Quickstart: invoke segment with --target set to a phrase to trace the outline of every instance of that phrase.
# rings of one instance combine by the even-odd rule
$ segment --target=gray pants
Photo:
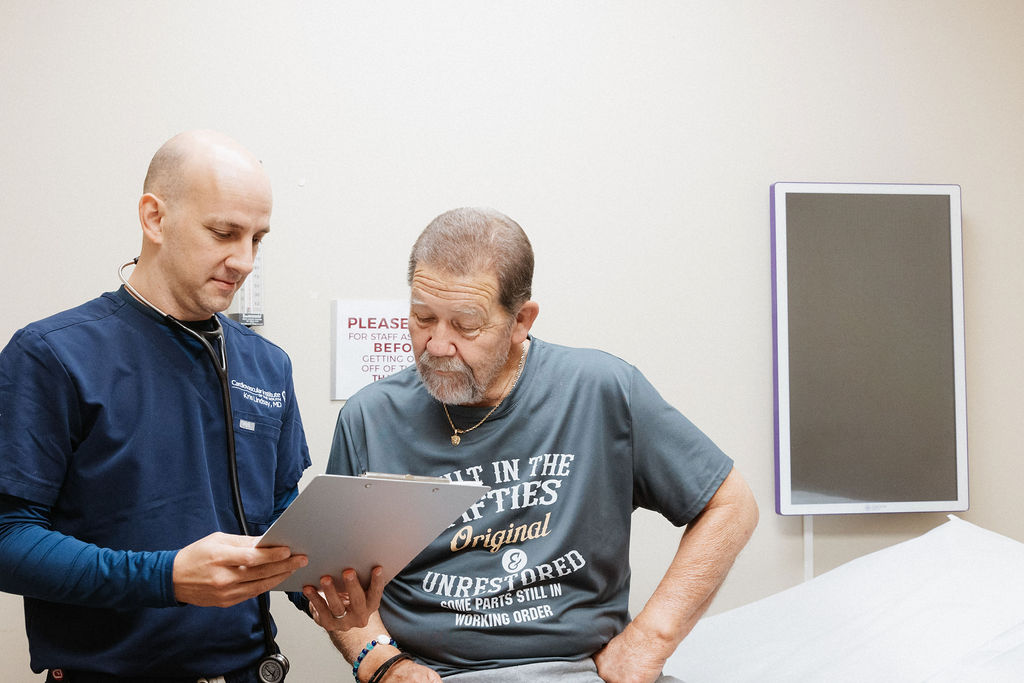
[[[445,683],[453,682],[462,683],[535,683],[539,681],[557,681],[561,683],[599,683],[603,680],[598,676],[595,662],[590,657],[576,662],[565,661],[545,662],[496,669],[476,671],[444,677]],[[658,679],[658,683],[683,683],[680,679],[663,675]]]

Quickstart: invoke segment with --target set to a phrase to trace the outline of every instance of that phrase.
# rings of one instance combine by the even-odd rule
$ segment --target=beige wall
[[[964,518],[1024,541],[1020,339],[1024,336],[1024,228],[1020,203],[1024,177],[1024,3],[991,1],[571,2],[311,2],[305,3],[55,2],[4,0],[0,5],[0,277],[5,289],[0,335],[5,340],[21,325],[117,286],[116,267],[139,251],[135,206],[147,160],[160,142],[184,128],[211,127],[229,132],[260,154],[275,183],[274,229],[265,247],[267,335],[291,353],[315,471],[323,471],[338,403],[329,401],[329,306],[331,299],[405,297],[404,260],[412,239],[433,215],[457,205],[490,205],[507,212],[527,228],[538,255],[535,295],[543,308],[534,332],[553,342],[601,347],[636,363],[665,395],[733,455],[762,504],[762,523],[712,609],[730,608],[794,585],[802,576],[801,521],[773,513],[771,344],[768,187],[782,180],[960,183],[963,189],[972,510]],[[923,532],[944,520],[937,514],[816,519],[816,564],[820,570]],[[298,680],[328,680],[340,663],[323,637],[289,605],[277,604],[283,642]],[[634,606],[642,605],[670,556],[679,533],[652,515],[637,513],[634,546]],[[0,650],[9,656],[3,680],[30,680],[19,599],[0,595]]]

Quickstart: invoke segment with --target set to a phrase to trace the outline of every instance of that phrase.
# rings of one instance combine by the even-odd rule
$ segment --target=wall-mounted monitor
[[[776,510],[783,515],[949,511],[968,509],[968,486],[960,186],[955,185],[777,183],[771,186],[771,205],[775,398]]]

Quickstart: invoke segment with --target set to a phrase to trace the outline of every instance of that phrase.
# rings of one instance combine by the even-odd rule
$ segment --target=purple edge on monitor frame
[[[773,353],[773,390],[774,450],[775,504],[776,514],[781,514],[780,449],[779,430],[779,386],[778,343],[777,282],[776,225],[775,214],[775,183],[770,185],[770,233],[772,317]]]

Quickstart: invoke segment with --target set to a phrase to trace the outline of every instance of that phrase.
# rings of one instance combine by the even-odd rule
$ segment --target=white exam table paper
[[[664,671],[689,683],[795,682],[905,682],[1024,681],[1024,544],[950,516],[950,521],[921,536],[852,561],[803,584],[742,607],[701,620],[668,661]]]

